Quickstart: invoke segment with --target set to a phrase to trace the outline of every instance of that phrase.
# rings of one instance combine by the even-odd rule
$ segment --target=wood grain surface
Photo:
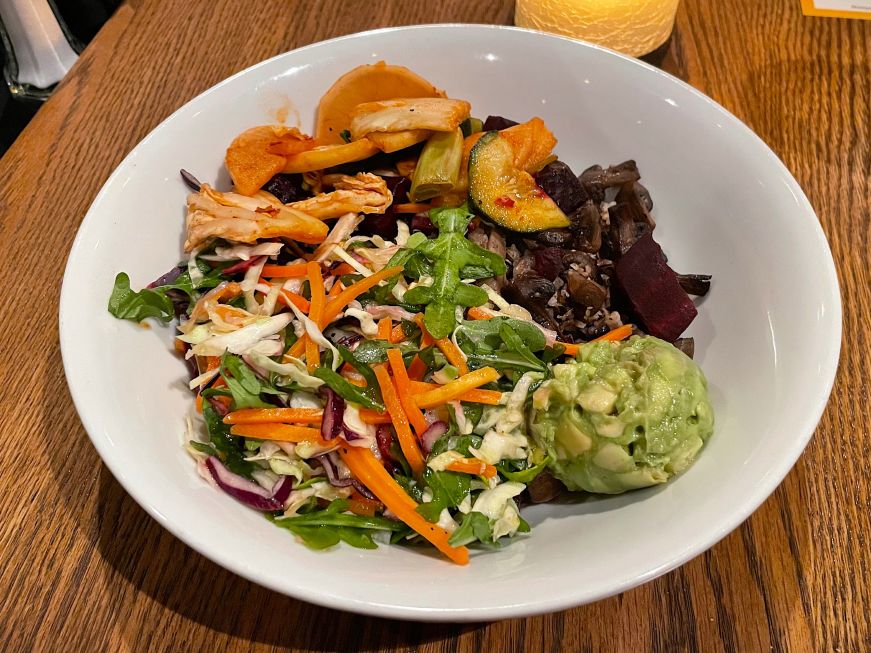
[[[871,651],[871,481],[868,469],[871,360],[871,241],[871,22],[802,17],[798,0],[684,0],[664,67],[722,103],[769,143],[805,189],[832,244],[845,307],[843,353],[832,399],[811,444],[780,488],[746,523],[706,553],[660,579],[610,599],[557,614],[479,625],[426,625],[360,617],[316,607],[267,591],[215,566],[163,530],[130,499],[98,459],[74,411],[61,367],[56,316],[63,265],[80,220],[111,171],[142,137],[180,105],[227,76],[272,55],[328,37],[381,26],[431,22],[512,22],[511,0],[336,0],[331,1],[133,0],[122,6],[84,53],[75,68],[0,162],[0,264],[5,285],[0,294],[0,404],[2,408],[0,460],[0,651],[322,651]]]

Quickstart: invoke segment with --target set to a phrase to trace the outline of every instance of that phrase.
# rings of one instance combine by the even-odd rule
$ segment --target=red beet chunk
[[[659,245],[654,241],[651,232],[643,236],[621,257],[616,266],[616,281],[647,333],[670,342],[678,338],[697,315],[697,310],[687,294],[681,287],[677,275],[666,263]]]

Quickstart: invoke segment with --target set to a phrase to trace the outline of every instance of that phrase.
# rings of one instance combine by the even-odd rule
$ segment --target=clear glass
[[[81,46],[71,34],[59,14],[52,0],[0,0],[0,44],[3,48],[5,62],[3,74],[12,96],[17,99],[42,101],[47,98],[75,61]]]
[[[657,49],[667,41],[672,31],[679,0],[516,0],[515,22],[517,26],[540,30],[580,39],[610,48],[632,56],[643,56]]]

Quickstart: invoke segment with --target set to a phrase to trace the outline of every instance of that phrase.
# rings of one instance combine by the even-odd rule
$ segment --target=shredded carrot
[[[306,349],[306,345],[308,338],[307,334],[303,334],[291,347],[285,354],[285,358],[293,357],[298,359]]]
[[[477,307],[470,307],[467,312],[467,318],[475,320],[485,320],[492,319],[494,316],[488,313],[482,309]]]
[[[299,294],[283,290],[279,295],[279,299],[284,305],[289,306],[291,303],[303,312],[307,313],[310,309],[310,305],[309,301]]]
[[[343,371],[341,375],[350,383],[358,387],[367,387],[367,383],[364,377],[355,371]]]
[[[616,328],[594,340],[591,342],[606,341],[620,341],[629,337],[632,333],[633,329],[632,325],[623,325]]]
[[[327,298],[331,299],[337,296],[344,288],[343,284],[340,281],[336,280],[333,284],[330,290],[327,294]]]
[[[240,424],[231,426],[230,434],[265,440],[270,440],[299,443],[304,442],[310,442],[322,446],[332,446],[336,443],[326,442],[320,438],[320,430],[315,428],[277,423],[260,423],[256,424]]]
[[[368,499],[359,494],[359,498],[353,497],[353,496],[347,499],[348,510],[352,513],[361,516],[374,516],[381,504],[379,502]]]
[[[338,450],[341,457],[354,476],[359,480],[398,518],[426,539],[456,564],[468,564],[469,555],[466,547],[454,547],[449,544],[450,535],[442,528],[425,520],[416,510],[418,504],[405,492],[387,472],[369,448],[354,447],[341,445]]]
[[[212,371],[218,369],[220,366],[220,361],[222,359],[218,356],[210,356],[206,358],[206,371]]]
[[[368,290],[374,287],[380,282],[402,272],[402,266],[395,266],[390,268],[385,268],[351,285],[344,289],[330,301],[326,305],[318,326],[322,329],[331,323],[345,307],[349,303]]]
[[[178,339],[174,339],[174,348],[177,353],[183,355],[187,352],[187,343]]]
[[[196,404],[196,411],[201,414],[203,411],[203,400],[202,395],[198,393],[196,397],[195,406]]]
[[[306,266],[311,295],[309,317],[315,324],[319,323],[326,301],[323,278],[322,277],[320,266],[317,262],[308,262]],[[310,338],[307,338],[305,346],[306,356],[306,364],[309,374],[313,373],[320,364],[320,352],[319,345]]]
[[[433,207],[429,204],[423,203],[404,203],[394,205],[393,209],[395,213],[401,213],[405,214],[414,213],[420,213],[428,211]]]
[[[429,425],[414,400],[410,388],[410,382],[400,350],[394,348],[387,351],[388,361],[393,374],[399,400],[406,414],[419,439],[427,429]]]
[[[461,375],[467,374],[469,371],[464,354],[449,338],[442,338],[435,341],[435,345],[442,351],[449,363],[458,369]]]
[[[306,276],[307,268],[306,264],[300,263],[288,265],[264,265],[261,272],[261,276],[268,278],[296,278]]]
[[[612,341],[620,341],[625,339],[631,335],[633,330],[632,325],[622,325],[595,339],[589,342]],[[565,343],[557,341],[556,344],[562,345],[565,349],[565,354],[573,356],[577,354],[579,350],[579,344]]]
[[[458,399],[465,402],[492,405],[498,405],[501,401],[503,393],[499,391],[478,389],[474,389],[463,393]],[[437,384],[420,382],[412,380],[410,386],[411,392],[416,395],[435,390],[443,386]]]
[[[427,364],[416,354],[408,370],[409,378],[415,381],[421,381],[428,370]]]
[[[282,289],[278,297],[279,301],[285,306],[289,306],[289,302],[293,304],[302,311],[307,313],[310,308],[310,302],[298,294]],[[261,278],[259,282],[271,288],[273,284]]]
[[[419,313],[414,317],[414,321],[422,331],[420,346],[422,349],[433,345],[435,341],[433,337],[429,333],[425,326],[423,314]]]
[[[350,274],[358,274],[354,267],[347,263],[343,262],[332,271],[332,274],[337,277]]]
[[[377,338],[380,340],[390,341],[392,330],[392,320],[388,317],[383,317],[378,323],[378,331]]]
[[[471,474],[485,477],[486,478],[493,478],[497,475],[497,470],[494,466],[474,458],[467,458],[450,462],[445,468],[449,471]]]
[[[398,397],[394,385],[384,364],[378,364],[373,368],[380,387],[383,400],[394,426],[401,449],[414,473],[419,476],[423,473],[425,463],[417,442],[411,431],[408,419]]]
[[[364,423],[376,425],[381,424],[392,424],[392,420],[389,414],[385,412],[380,412],[370,409],[362,408],[359,410],[360,418]]]
[[[312,408],[249,408],[231,412],[222,419],[225,424],[251,424],[274,423],[307,424],[320,424],[323,414],[323,410]]]
[[[401,322],[392,329],[389,340],[391,344],[397,344],[405,340],[405,332]]]
[[[414,398],[418,406],[423,409],[432,408],[460,398],[465,393],[480,386],[497,380],[500,375],[493,367],[483,367],[460,377],[436,389],[418,395]]]

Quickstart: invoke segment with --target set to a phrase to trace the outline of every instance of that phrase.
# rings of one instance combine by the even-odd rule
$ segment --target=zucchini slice
[[[570,221],[554,202],[535,182],[532,176],[514,165],[514,153],[510,143],[495,131],[484,134],[471,150],[469,161],[469,187],[470,203],[474,210],[495,223],[507,229],[518,232],[533,232],[570,226]]]

